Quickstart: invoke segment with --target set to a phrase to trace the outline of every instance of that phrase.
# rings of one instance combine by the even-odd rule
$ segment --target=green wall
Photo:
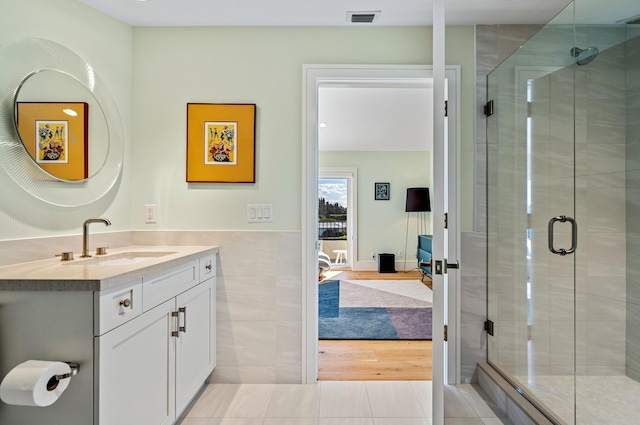
[[[133,147],[134,173],[133,225],[137,228],[182,229],[301,230],[301,154],[302,64],[431,64],[431,29],[424,27],[213,27],[164,28],[135,28],[134,33],[134,99],[135,121]],[[257,163],[255,184],[185,184],[185,147],[186,103],[257,103],[257,128],[256,141]],[[472,222],[473,152],[473,118],[474,32],[472,27],[452,27],[447,29],[448,64],[461,65],[461,138],[463,161],[462,207],[464,227],[470,227]],[[247,203],[272,203],[274,223],[258,224],[245,222]],[[143,204],[158,204],[158,225],[143,224]]]
[[[358,261],[372,261],[369,256],[371,252],[382,253],[394,253],[397,261],[403,259],[397,255],[399,250],[405,251],[405,239],[407,232],[407,214],[405,210],[406,188],[411,187],[432,187],[431,152],[344,152],[340,152],[319,152],[319,167],[330,167],[357,168],[358,185],[357,190],[357,241]],[[406,260],[413,261],[416,242],[416,213],[411,213],[409,234],[411,235],[406,249],[409,253]],[[391,195],[388,201],[375,201],[374,196],[374,182],[389,182]],[[427,212],[427,227],[430,234],[431,218]]]
[[[44,236],[81,233],[82,223],[87,217],[106,216],[112,221],[111,231],[131,229],[131,205],[130,176],[132,133],[132,82],[133,28],[74,0],[3,0],[0,9],[0,45],[30,37],[44,38],[63,45],[89,62],[109,89],[121,114],[126,146],[125,151],[125,165],[122,182],[110,198],[86,207],[72,209],[55,207],[33,198],[16,185],[4,172],[0,169],[0,185],[3,189],[0,201],[0,240],[5,240]],[[0,62],[0,67],[6,68],[9,64]]]
[[[427,27],[249,27],[132,28],[73,0],[22,0],[6,5],[0,15],[0,44],[25,37],[43,37],[65,45],[89,61],[111,90],[122,116],[126,137],[125,170],[110,202],[72,210],[55,208],[35,202],[25,203],[24,216],[18,216],[6,206],[24,201],[25,194],[5,194],[5,204],[0,204],[0,240],[79,233],[82,217],[107,216],[115,223],[109,230],[157,229],[299,230],[301,226],[301,153],[302,65],[315,63],[338,64],[431,64],[432,30]],[[185,183],[186,107],[187,102],[257,104],[256,163],[256,184],[189,184]],[[461,65],[462,225],[463,230],[471,227],[473,198],[473,121],[474,29],[469,27],[447,27],[447,64]],[[246,203],[273,203],[274,222],[267,224],[246,224]],[[143,221],[143,205],[154,202],[158,207],[158,224],[146,225]],[[55,20],[56,27],[40,24]]]

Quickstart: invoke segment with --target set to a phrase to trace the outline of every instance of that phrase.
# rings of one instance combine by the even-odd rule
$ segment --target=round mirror
[[[0,164],[10,179],[31,195],[48,203],[61,206],[77,206],[89,204],[99,199],[114,187],[121,173],[124,149],[123,129],[115,103],[105,85],[96,74],[92,66],[67,48],[51,41],[40,39],[26,39],[0,47]]]

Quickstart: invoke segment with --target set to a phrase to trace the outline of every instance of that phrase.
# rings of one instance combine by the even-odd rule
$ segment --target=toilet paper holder
[[[78,363],[64,362],[68,364],[71,370],[69,373],[61,374],[52,376],[47,383],[47,390],[52,391],[57,388],[58,385],[61,380],[70,378],[78,373],[80,369],[80,365]]]

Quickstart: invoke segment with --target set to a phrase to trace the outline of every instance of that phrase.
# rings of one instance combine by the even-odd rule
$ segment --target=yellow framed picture
[[[187,182],[222,182],[255,183],[255,126],[256,104],[217,104],[187,103]]]
[[[88,178],[88,104],[83,102],[17,102],[17,119],[18,131],[25,147],[37,163],[49,173],[59,178],[67,180],[83,180]]]

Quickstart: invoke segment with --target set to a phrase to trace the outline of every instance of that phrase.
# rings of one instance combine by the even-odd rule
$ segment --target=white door
[[[118,425],[126,423],[140,425],[164,425],[173,423],[175,419],[174,386],[174,366],[175,360],[174,339],[171,335],[173,321],[171,315],[175,308],[175,299],[171,299],[132,320],[96,339],[96,350],[99,354],[98,399],[98,408],[97,423],[101,425]]]
[[[214,277],[180,295],[176,299],[179,326],[178,335],[175,339],[176,349],[176,375],[175,379],[176,399],[176,415],[180,414],[200,388],[213,369],[215,358],[215,336],[213,330],[214,319],[212,306],[214,302]]]
[[[434,103],[433,114],[433,165],[434,185],[432,207],[433,250],[432,261],[432,287],[433,291],[432,332],[433,391],[432,396],[432,425],[444,425],[444,398],[445,372],[446,345],[444,340],[445,312],[445,299],[446,283],[444,266],[446,262],[447,237],[445,222],[445,215],[447,207],[447,151],[445,102],[446,98],[445,81],[445,4],[444,0],[433,0],[433,99]]]

